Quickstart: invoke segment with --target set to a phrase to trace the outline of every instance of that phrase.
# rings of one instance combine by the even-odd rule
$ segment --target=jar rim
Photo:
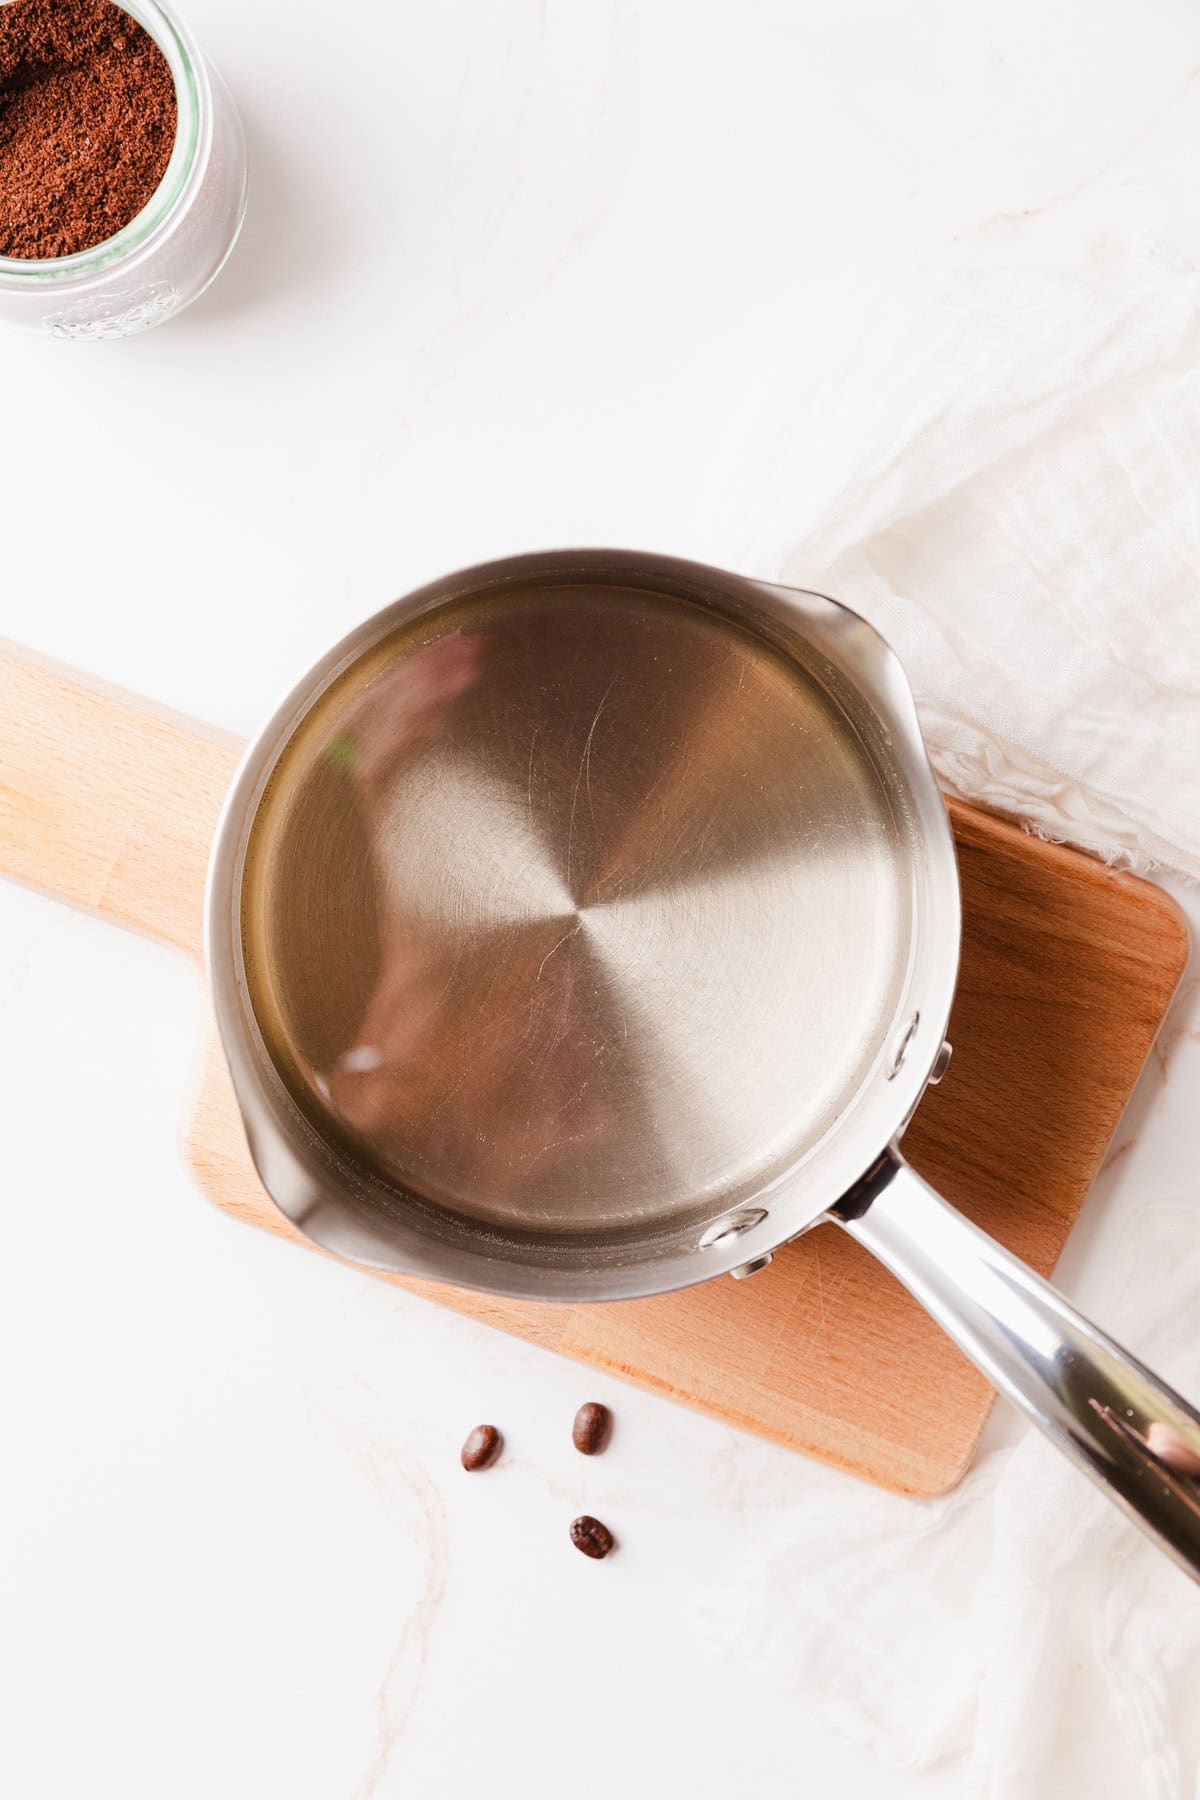
[[[211,122],[211,96],[202,53],[187,29],[165,0],[112,0],[146,29],[165,57],[174,82],[177,104],[177,127],[171,154],[162,178],[144,207],[115,234],[88,248],[64,256],[41,258],[15,258],[0,256],[0,287],[24,287],[84,281],[142,251],[172,225],[189,190]]]

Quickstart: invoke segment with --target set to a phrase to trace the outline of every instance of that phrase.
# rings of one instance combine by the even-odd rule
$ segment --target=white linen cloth
[[[898,325],[882,335],[864,311],[829,348],[827,488],[799,487],[804,536],[769,572],[841,597],[878,624],[907,665],[939,775],[957,790],[1031,819],[1045,835],[1086,846],[1125,866],[1200,878],[1200,283],[1190,246],[1161,236],[1156,224],[1156,174],[1200,140],[1195,82],[1164,130],[1114,172],[1028,216],[991,221],[953,243],[886,303]],[[1008,1420],[990,1431],[1010,1441],[986,1454],[956,1493],[928,1503],[891,1497],[814,1468],[788,1522],[792,1546],[705,1599],[704,1626],[783,1690],[801,1719],[807,1709],[895,1763],[919,1766],[965,1752],[963,1792],[1005,1800],[1176,1800],[1200,1794],[1200,1593],[1032,1430]],[[1153,1151],[1163,1112],[1199,1114],[1198,982],[1188,980],[1117,1143],[1126,1153],[1102,1177],[1064,1274],[1081,1304],[1194,1398],[1200,1395],[1200,1199],[1194,1167],[1162,1168]],[[763,505],[775,515],[792,476],[785,454]]]
[[[1034,820],[1048,831],[1140,869],[1162,866],[1200,879],[1200,278],[1145,231],[1117,230],[1105,199],[1056,208],[1052,219],[1004,222],[972,248],[960,240],[945,266],[890,297],[896,319],[872,357],[854,357],[854,335],[864,321],[849,321],[830,378],[830,406],[871,421],[852,443],[854,473],[814,503],[812,525],[783,565],[786,578],[825,588],[875,621],[907,664],[939,773],[958,788]],[[846,466],[831,445],[831,468]]]

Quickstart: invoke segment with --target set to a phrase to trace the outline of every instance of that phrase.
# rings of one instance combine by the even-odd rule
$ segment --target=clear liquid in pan
[[[271,1056],[302,1107],[396,1185],[478,1222],[568,1234],[638,1228],[656,1213],[668,1224],[758,1191],[814,1147],[863,1084],[892,1017],[907,958],[909,899],[885,788],[865,748],[823,687],[754,635],[703,607],[624,588],[536,588],[447,607],[375,647],[325,693],[280,757],[251,834],[243,886],[243,950],[252,1000]]]

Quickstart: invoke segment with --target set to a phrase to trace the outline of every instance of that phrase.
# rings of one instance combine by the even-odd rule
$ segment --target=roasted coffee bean
[[[575,1448],[582,1454],[590,1456],[600,1453],[605,1449],[610,1434],[612,1421],[609,1409],[601,1403],[589,1402],[580,1407],[574,1419],[572,1437]]]
[[[589,1515],[583,1515],[572,1521],[570,1528],[571,1541],[583,1554],[594,1559],[603,1559],[615,1548],[615,1541],[611,1532],[603,1523]]]
[[[503,1447],[503,1437],[494,1425],[484,1424],[476,1427],[469,1434],[462,1447],[461,1458],[463,1469],[473,1472],[489,1467],[499,1455]]]

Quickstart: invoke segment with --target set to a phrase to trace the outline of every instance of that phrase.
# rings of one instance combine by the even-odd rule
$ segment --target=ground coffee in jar
[[[12,258],[49,258],[89,249],[115,235],[147,204],[164,175],[175,139],[177,116],[174,82],[165,57],[150,35],[112,0],[10,0],[0,5],[0,255]]]

